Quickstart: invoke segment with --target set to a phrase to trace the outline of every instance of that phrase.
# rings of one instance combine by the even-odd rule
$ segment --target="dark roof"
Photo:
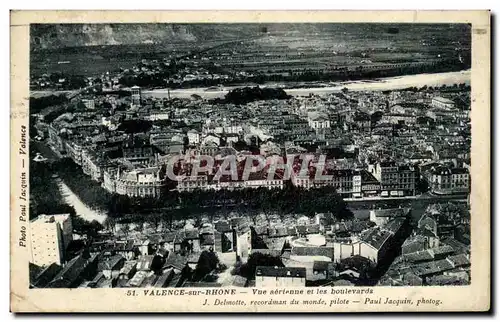
[[[42,288],[46,286],[56,276],[61,269],[61,266],[57,265],[56,263],[52,263],[52,264],[39,271],[37,275],[30,281],[33,286],[36,287]]]
[[[242,217],[233,217],[229,219],[230,223],[230,224],[232,227],[236,227],[241,225],[246,222],[246,218]]]
[[[114,255],[114,256],[103,258],[99,261],[98,266],[98,271],[109,270],[115,270],[120,269],[119,265],[123,262],[124,262],[124,258],[120,255]]]
[[[160,246],[156,252],[156,255],[158,255],[162,257],[166,257],[164,256],[168,255],[168,250],[164,248],[161,247]]]
[[[469,250],[469,246],[453,238],[449,237],[442,240],[442,243],[448,245],[452,247],[456,253],[468,252]]]
[[[465,282],[460,277],[452,275],[440,275],[436,276],[433,276],[428,279],[427,282],[432,285],[447,285],[462,284]]]
[[[341,261],[345,269],[351,269],[359,272],[359,271],[363,270],[366,266],[371,264],[370,260],[362,256],[358,255],[355,255],[350,257],[346,258]]]
[[[408,216],[409,213],[411,209],[409,208],[394,208],[390,209],[385,209],[373,210],[375,216],[378,217],[401,217]]]
[[[286,227],[280,226],[276,227],[270,227],[268,231],[269,231],[269,237],[283,237],[288,236],[288,232]]]
[[[193,229],[189,230],[185,230],[185,238],[188,239],[198,239],[199,237],[199,233],[198,229]]]
[[[288,227],[287,230],[287,234],[290,236],[295,236],[297,234],[296,227]]]
[[[304,225],[297,225],[296,228],[297,233],[302,234],[306,234],[306,226]]]
[[[467,174],[468,172],[469,171],[465,168],[452,168],[451,171],[452,174]]]
[[[286,237],[273,237],[269,238],[269,237],[264,239],[265,244],[266,244],[268,249],[281,251],[284,247],[284,245],[286,241]]]
[[[323,271],[328,270],[328,267],[330,262],[324,261],[314,261],[313,266],[313,270],[316,271]]]
[[[168,282],[166,283],[168,284],[164,286],[166,287],[180,287],[182,282],[183,282],[182,274],[174,274],[173,278]]]
[[[175,268],[181,270],[186,266],[187,262],[187,258],[177,254],[170,252],[163,267],[164,268],[174,267]]]
[[[225,221],[219,221],[214,223],[214,229],[222,233],[228,232],[232,230],[231,227],[230,223],[224,220]]]
[[[470,265],[470,261],[465,254],[459,254],[457,255],[456,255],[448,257],[448,259],[452,262],[455,267],[459,266],[463,266]]]
[[[413,273],[411,272],[407,272],[403,277],[403,281],[405,285],[414,286],[421,286],[423,282],[422,278],[421,278]]]
[[[432,231],[430,229],[424,228],[422,228],[417,231],[417,234],[421,236],[433,238],[437,238],[436,234]]]
[[[200,245],[205,246],[210,245],[214,245],[215,239],[214,234],[204,234],[200,236]]]
[[[153,286],[156,287],[165,287],[168,282],[173,279],[174,274],[173,269],[168,269],[158,278]]]
[[[118,242],[116,245],[115,249],[118,251],[132,251],[134,248],[134,244],[135,244],[134,240],[126,240],[128,241]]]
[[[454,250],[451,246],[447,245],[444,245],[439,247],[433,248],[430,250],[433,252],[434,256],[439,255],[450,254],[454,252]]]
[[[301,277],[306,278],[306,268],[298,267],[281,267],[261,266],[256,266],[256,276],[260,276],[281,277]]]
[[[245,287],[247,284],[247,279],[241,276],[236,275],[233,281],[232,286],[241,287]]]
[[[413,263],[418,262],[430,261],[434,259],[434,257],[432,253],[427,250],[423,250],[425,251],[419,251],[403,255],[404,259],[408,261]]]
[[[194,252],[196,253],[192,253],[187,256],[187,262],[190,263],[198,263],[201,255],[201,252]]]
[[[36,265],[30,262],[29,265],[29,270],[30,282],[34,280],[37,275],[42,271],[43,271],[43,267]]]
[[[333,258],[334,254],[334,248],[332,247],[293,247],[291,251],[291,255],[294,256],[324,256],[326,257]]]
[[[278,257],[281,256],[281,250],[273,249],[253,249],[251,250],[252,254],[255,253],[259,253],[265,255],[269,255],[274,257]]]
[[[64,288],[68,288],[72,286],[80,277],[89,261],[93,261],[98,257],[95,255],[89,259],[85,258],[81,255],[74,258],[69,262],[66,265],[55,277],[48,285],[48,287]]]
[[[176,234],[175,232],[168,232],[163,236],[163,240],[168,243],[172,243],[174,241]]]
[[[268,226],[255,226],[254,229],[257,235],[263,235],[268,234]]]
[[[320,231],[320,225],[318,224],[312,224],[310,225],[306,225],[306,233],[311,234],[318,234]]]
[[[204,226],[199,229],[199,234],[201,235],[208,234],[212,234],[214,233],[214,229],[210,226]]]
[[[419,276],[431,275],[434,274],[446,271],[454,268],[452,264],[448,261],[448,260],[444,259],[443,260],[433,261],[416,264],[413,265],[412,269],[415,274]]]
[[[120,274],[124,274],[127,275],[137,266],[137,262],[136,260],[132,260],[130,261],[126,261],[120,271]]]
[[[355,219],[353,220],[345,221],[344,224],[346,228],[346,230],[354,233],[358,233],[366,230],[376,225],[372,222],[368,220],[359,220]]]
[[[406,218],[402,217],[396,217],[384,225],[383,229],[384,229],[394,234],[398,232],[406,221]]]
[[[374,229],[363,238],[364,241],[372,246],[376,249],[379,250],[392,235],[392,233],[388,231],[379,229]]]
[[[362,184],[365,183],[370,183],[374,182],[378,183],[378,180],[368,171],[366,170],[362,170],[360,171]]]
[[[154,244],[158,244],[162,241],[163,237],[159,234],[154,234],[156,235],[150,235],[149,237],[149,241]]]

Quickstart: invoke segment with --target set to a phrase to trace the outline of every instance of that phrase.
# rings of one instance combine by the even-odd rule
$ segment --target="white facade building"
[[[431,105],[434,107],[446,109],[451,109],[455,108],[455,104],[452,100],[437,96],[439,97],[436,97],[432,98]]]
[[[32,263],[39,266],[48,266],[54,263],[61,265],[64,261],[64,252],[69,243],[72,239],[72,226],[70,214],[58,214],[54,215],[41,215],[31,221],[30,222],[31,258]]]

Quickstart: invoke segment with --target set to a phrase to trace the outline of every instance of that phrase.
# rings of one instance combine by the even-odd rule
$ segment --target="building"
[[[200,135],[198,131],[194,129],[192,129],[187,132],[187,134],[188,140],[190,145],[196,145],[200,143]]]
[[[310,127],[316,130],[321,129],[327,129],[331,127],[330,121],[326,115],[319,114],[315,113],[310,113],[313,114],[308,117],[308,123]]]
[[[94,180],[100,182],[102,179],[103,173],[102,169],[105,162],[103,158],[98,155],[94,150],[87,149],[83,149],[81,153],[81,164],[83,173],[89,176]]]
[[[30,221],[31,257],[31,262],[39,266],[48,266],[54,263],[60,265],[65,262],[64,254],[65,250],[72,238],[72,224],[70,214],[63,214],[45,215],[43,214]]]
[[[160,172],[158,168],[152,167],[154,168],[149,168],[135,169],[131,171],[121,173],[119,168],[116,176],[115,189],[117,194],[126,195],[133,197],[160,197],[162,187],[164,183],[164,180],[160,178]],[[109,184],[105,186],[113,186]]]
[[[431,104],[433,107],[447,109],[451,109],[455,108],[455,104],[452,100],[437,96],[439,97],[436,97],[432,98]]]
[[[369,115],[363,113],[359,113],[353,118],[354,128],[359,132],[370,132],[371,130],[371,119]]]
[[[371,173],[366,170],[362,170],[361,172],[360,170],[361,180],[361,192],[362,196],[378,196],[380,193],[380,182],[374,177],[372,173]]]
[[[469,192],[470,185],[469,178],[469,171],[465,168],[457,168],[437,167],[432,169],[428,173],[427,178],[429,185],[430,190],[434,193],[439,194],[445,194],[462,193]]]
[[[132,104],[135,106],[140,106],[141,104],[141,88],[138,86],[133,86],[131,89]]]
[[[301,267],[277,267],[257,266],[256,271],[256,275],[255,279],[257,288],[264,288],[287,287],[305,287],[306,279],[306,269]]]
[[[416,124],[417,118],[415,115],[406,114],[402,114],[390,113],[388,114],[384,114],[381,119],[380,123],[399,124],[412,125]]]
[[[76,164],[81,166],[82,164],[82,157],[83,147],[82,143],[73,141],[66,141],[65,144],[65,148],[67,152],[67,154]]]
[[[306,189],[328,186],[334,187],[339,194],[344,197],[361,197],[361,175],[359,171],[348,169],[325,169],[322,177],[316,178],[315,174],[311,173],[305,174],[300,173],[299,168],[291,172],[291,182],[294,186],[301,187]]]
[[[84,106],[88,109],[95,109],[95,103],[94,99],[82,99],[82,101],[81,101]]]
[[[189,176],[180,177],[177,182],[177,190],[181,192],[188,192],[192,191],[196,189],[207,190],[208,188],[208,177],[205,175],[191,176],[187,175]]]
[[[388,209],[370,210],[370,221],[374,222],[377,226],[381,226],[386,224],[390,221],[395,218],[399,218],[400,217],[405,218],[410,216],[411,209],[409,208],[395,208],[391,209]]]
[[[125,141],[124,140],[122,148],[123,156],[125,159],[133,164],[148,164],[154,156],[153,148],[147,139],[138,136],[134,136]]]
[[[409,223],[411,219],[408,217],[396,217],[388,222],[382,227],[378,227],[371,230],[368,233],[361,237],[361,241],[359,244],[359,255],[368,259],[379,265],[390,262],[396,254],[400,253],[401,246],[408,236],[410,227]]]
[[[375,178],[380,182],[381,196],[401,196],[414,195],[415,193],[416,169],[411,165],[398,165],[393,161],[382,161],[368,168]]]

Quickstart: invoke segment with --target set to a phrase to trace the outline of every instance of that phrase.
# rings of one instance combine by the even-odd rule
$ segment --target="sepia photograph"
[[[341,294],[366,294],[353,302],[370,308],[379,305],[438,309],[446,298],[423,296],[369,296],[379,288],[410,291],[416,287],[463,288],[475,283],[471,227],[473,185],[487,178],[473,176],[472,127],[473,85],[473,24],[466,22],[264,22],[79,22],[29,23],[29,60],[27,110],[14,153],[27,157],[20,176],[21,204],[14,208],[24,231],[15,230],[15,243],[26,252],[27,289],[32,291],[54,289],[116,289],[125,297],[201,295],[198,306],[240,307],[256,305],[292,306],[294,295],[324,294],[299,303],[331,309],[350,301]],[[252,303],[234,294],[277,295]]]

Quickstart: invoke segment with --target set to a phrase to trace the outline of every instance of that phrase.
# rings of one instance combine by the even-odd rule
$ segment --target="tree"
[[[215,252],[211,249],[208,251],[204,251],[201,253],[192,278],[196,281],[202,280],[205,276],[215,270],[219,264],[219,260]]]
[[[421,193],[424,193],[428,191],[429,189],[429,185],[427,180],[420,178],[421,179],[417,179],[416,186],[416,190]]]
[[[115,233],[116,229],[116,222],[115,218],[111,217],[112,216],[107,216],[104,222],[104,227],[106,227],[106,229],[114,233]]]

